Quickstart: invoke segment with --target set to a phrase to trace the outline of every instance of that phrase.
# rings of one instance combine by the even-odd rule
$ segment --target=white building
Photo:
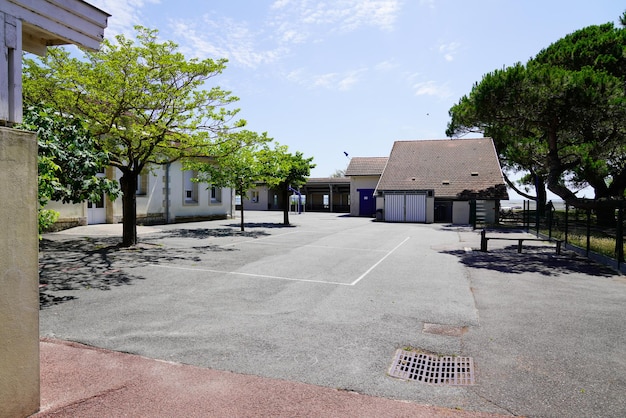
[[[136,194],[137,224],[150,224],[182,222],[196,220],[222,219],[232,217],[235,208],[234,195],[230,188],[217,188],[205,183],[197,183],[190,181],[196,174],[192,171],[184,171],[180,162],[175,162],[169,165],[153,166],[151,170],[147,170],[140,176]],[[77,204],[66,204],[51,201],[45,208],[59,212],[60,216],[54,227],[60,229],[80,225],[111,223],[118,223],[122,221],[122,197],[112,202],[104,195],[100,201]],[[119,181],[122,172],[109,166],[102,175]]]

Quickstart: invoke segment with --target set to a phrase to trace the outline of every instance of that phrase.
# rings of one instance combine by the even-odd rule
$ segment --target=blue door
[[[376,207],[374,195],[374,189],[358,189],[359,195],[359,216],[370,217],[375,216]]]

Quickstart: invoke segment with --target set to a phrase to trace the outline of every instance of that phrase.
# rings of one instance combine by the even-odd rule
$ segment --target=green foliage
[[[208,183],[212,186],[233,188],[242,199],[246,198],[247,191],[264,181],[262,174],[263,170],[259,158],[259,148],[268,144],[272,139],[268,137],[266,133],[260,134],[251,131],[244,130],[229,134],[229,140],[216,145],[211,157],[207,159],[190,159],[184,162],[185,169],[198,171],[197,177],[193,181]],[[241,231],[244,231],[243,204],[241,210]]]
[[[24,121],[20,128],[36,132],[38,141],[38,180],[39,226],[40,233],[54,223],[58,218],[58,213],[44,208],[51,199],[67,203],[80,203],[87,200],[96,200],[106,193],[113,199],[119,195],[120,191],[117,183],[96,175],[109,163],[108,154],[98,149],[95,140],[89,133],[81,120],[70,116],[66,117],[39,106],[30,106],[25,110]]]
[[[87,130],[82,120],[71,116],[62,116],[52,110],[36,106],[30,106],[25,111],[23,123],[20,128],[37,132],[38,146],[39,196],[41,207],[49,200],[56,200],[65,203],[79,203],[89,200],[98,200],[105,192],[112,200],[120,195],[119,188],[115,182],[96,175],[109,164],[108,154],[99,149],[95,140]]]
[[[275,144],[274,150],[266,147],[260,151],[259,156],[263,169],[263,180],[272,188],[281,189],[288,189],[288,187],[297,188],[305,184],[311,170],[316,166],[312,162],[314,157],[304,158],[303,154],[299,151],[294,154],[289,153],[286,145]]]
[[[610,24],[588,27],[565,37],[542,51],[525,65],[520,63],[486,74],[450,111],[451,120],[447,132],[449,136],[459,136],[469,132],[480,132],[493,137],[503,168],[528,173],[524,180],[535,184],[538,193],[545,193],[545,187],[571,203],[576,202],[575,190],[586,185],[593,186],[597,198],[622,198],[626,189],[626,96],[624,88],[626,81],[626,29],[617,29]]]
[[[211,156],[216,146],[232,139],[228,134],[232,129],[244,126],[246,121],[235,119],[239,109],[229,109],[230,105],[239,99],[217,86],[207,87],[205,83],[222,72],[226,65],[226,59],[212,60],[187,59],[178,50],[178,46],[171,41],[157,42],[158,31],[137,26],[135,41],[119,34],[114,41],[104,40],[100,52],[85,52],[82,59],[73,58],[65,49],[49,47],[47,56],[38,60],[24,59],[24,95],[26,103],[47,103],[62,114],[76,115],[88,121],[90,131],[95,138],[100,149],[108,154],[110,165],[122,171],[120,182],[123,193],[123,245],[133,245],[136,241],[136,204],[134,196],[138,176],[147,164],[162,164],[189,156]]]
[[[40,207],[38,210],[38,228],[41,240],[41,234],[53,225],[57,220],[59,216],[59,213],[53,210],[44,209]]]
[[[305,184],[311,170],[316,166],[312,162],[314,157],[304,158],[302,153],[298,151],[294,154],[288,153],[288,147],[284,145],[276,144],[273,150],[266,146],[259,153],[259,159],[262,169],[262,177],[264,181],[269,187],[278,191],[282,194],[285,203],[284,212],[284,224],[289,225],[287,198],[291,188],[296,189]]]
[[[266,133],[260,134],[247,130],[243,130],[229,135],[229,140],[216,145],[212,156],[208,159],[191,159],[184,162],[185,169],[199,171],[195,181],[209,183],[213,186],[234,188],[243,198],[245,193],[259,182],[263,181],[261,164],[258,157],[258,152],[261,147],[272,141]]]

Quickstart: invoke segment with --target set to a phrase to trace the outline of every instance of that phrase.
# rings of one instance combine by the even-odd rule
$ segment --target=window
[[[191,179],[197,176],[197,171],[188,170],[183,172],[183,200],[184,204],[198,204],[198,184],[192,181]]]
[[[148,174],[144,171],[143,170],[139,176],[138,176],[137,180],[137,184],[136,195],[140,196],[144,196],[147,194],[148,186]]]
[[[259,201],[259,192],[257,191],[251,191],[251,201],[254,203],[258,203]]]
[[[222,191],[221,188],[220,188],[213,186],[211,188],[211,195],[210,202],[213,203],[219,203],[222,201],[221,194]]]

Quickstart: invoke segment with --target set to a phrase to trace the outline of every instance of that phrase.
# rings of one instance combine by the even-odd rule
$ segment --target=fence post
[[[536,236],[539,236],[540,226],[540,221],[539,204],[539,200],[535,201],[535,211],[536,231]]]
[[[590,249],[590,238],[591,230],[590,232],[591,224],[591,209],[587,207],[586,212],[587,216],[586,235],[586,257],[590,256],[589,255]]]
[[[619,270],[621,264],[624,260],[623,243],[623,234],[624,206],[623,201],[618,201],[618,214],[616,234],[616,252],[615,250],[618,270]]]
[[[487,250],[487,245],[486,232],[484,228],[481,232],[481,252],[486,252]]]
[[[550,241],[552,238],[552,233],[553,215],[555,210],[554,205],[553,205],[551,200],[550,200],[547,205],[547,209],[548,213],[547,217],[548,227],[548,237]]]
[[[569,227],[568,223],[569,217],[569,205],[570,204],[566,203],[565,208],[565,223],[564,238],[564,242],[567,247],[568,239],[568,233]]]

